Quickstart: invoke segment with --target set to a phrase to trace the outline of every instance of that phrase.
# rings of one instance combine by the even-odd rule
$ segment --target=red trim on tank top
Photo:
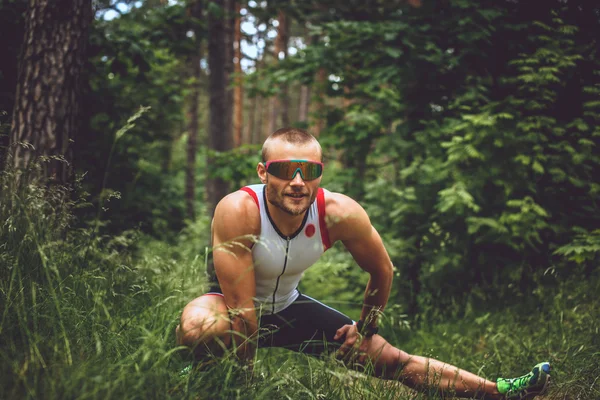
[[[327,227],[326,225],[325,218],[326,212],[325,207],[325,203],[324,190],[319,187],[317,195],[317,204],[319,219],[319,226],[323,245],[325,251],[331,247],[331,245]]]
[[[251,195],[258,208],[260,209],[259,202],[257,195],[253,190],[248,187],[242,187],[240,190],[244,191]]]
[[[206,293],[201,296],[201,297],[206,296],[217,296],[224,297],[224,295],[220,293]]]

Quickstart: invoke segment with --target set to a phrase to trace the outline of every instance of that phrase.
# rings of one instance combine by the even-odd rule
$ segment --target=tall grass
[[[69,210],[81,203],[64,201],[72,194],[65,189],[23,184],[17,187],[15,176],[7,170],[0,177],[0,398],[87,399],[189,398],[194,399],[387,399],[436,397],[430,393],[417,394],[393,382],[384,382],[346,368],[333,358],[317,359],[276,349],[260,349],[253,371],[241,366],[231,356],[210,360],[183,377],[178,373],[189,363],[183,350],[174,346],[174,330],[183,306],[204,291],[205,245],[208,239],[208,220],[199,221],[180,233],[178,246],[171,246],[131,231],[112,237],[99,236],[93,229],[78,228]],[[600,315],[594,294],[600,289],[598,277],[581,282],[574,279],[551,291],[535,294],[542,301],[533,308],[509,309],[497,314],[474,315],[418,330],[410,330],[391,305],[382,331],[390,341],[409,352],[435,357],[491,378],[521,374],[538,361],[549,359],[555,365],[555,383],[550,398],[599,399]],[[324,265],[339,257],[334,251],[323,260]],[[321,297],[325,293],[307,293]]]
[[[193,287],[200,291],[199,259],[184,264],[151,252],[136,257],[135,250],[141,243],[137,232],[126,232],[116,237],[102,237],[92,234],[92,230],[75,228],[65,200],[70,195],[63,189],[22,183],[15,188],[17,180],[11,172],[4,172],[1,177],[0,212],[0,275],[0,336],[1,377],[0,398],[133,397],[140,395],[133,388],[143,387],[143,393],[157,393],[170,387],[169,379],[156,379],[157,375],[176,369],[166,368],[174,351],[172,334],[178,314]],[[175,379],[177,373],[173,372],[169,377]]]

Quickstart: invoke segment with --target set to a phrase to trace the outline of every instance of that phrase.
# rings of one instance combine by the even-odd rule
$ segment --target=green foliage
[[[471,307],[461,319],[447,318],[445,322],[425,327],[404,337],[403,346],[416,353],[444,360],[460,360],[461,367],[484,376],[505,377],[518,375],[539,360],[549,360],[553,366],[553,379],[549,398],[562,398],[566,396],[578,396],[582,398],[596,398],[600,393],[594,382],[598,373],[597,332],[600,328],[598,324],[598,309],[593,304],[593,294],[598,288],[597,273],[593,279],[582,282],[580,276],[568,282],[563,282],[559,290],[539,287],[542,300],[530,308],[520,304],[495,313],[475,313]],[[583,343],[585,337],[591,338],[589,342]]]
[[[123,398],[154,397],[193,398],[201,393],[214,398],[285,398],[293,393],[293,398],[380,398],[413,397],[410,391],[397,385],[369,379],[363,375],[352,373],[331,360],[321,361],[274,350],[260,350],[252,380],[243,368],[229,358],[217,360],[181,379],[176,373],[184,364],[174,352],[172,328],[184,297],[194,294],[193,280],[201,273],[202,262],[187,264],[182,270],[166,246],[127,233],[109,241],[106,251],[94,250],[88,259],[103,267],[101,276],[95,267],[62,284],[63,294],[57,294],[72,354],[71,361],[66,357],[59,333],[48,333],[47,326],[57,324],[56,319],[46,318],[48,299],[37,285],[35,305],[25,317],[34,321],[34,328],[26,328],[17,321],[21,328],[44,331],[44,337],[26,343],[33,352],[24,359],[14,357],[18,349],[10,350],[11,336],[3,328],[2,356],[12,361],[4,364],[3,377],[15,377],[12,384],[3,386],[3,395],[9,396],[54,398],[68,395],[98,398]],[[463,367],[491,377],[520,374],[535,359],[549,357],[555,363],[557,391],[575,392],[593,398],[593,354],[596,344],[590,343],[597,318],[592,309],[581,309],[587,302],[579,294],[586,291],[577,292],[577,298],[558,297],[547,310],[557,319],[553,333],[538,329],[538,317],[509,312],[498,315],[471,316],[459,323],[449,323],[426,330],[401,334],[396,337],[407,351],[433,356],[458,363]],[[145,251],[137,257],[123,256],[123,251],[136,243]],[[578,370],[581,374],[575,382],[563,371]],[[65,261],[68,242],[63,242],[59,253]],[[398,328],[385,333],[393,341],[392,331],[398,334]],[[34,359],[36,347],[42,355]],[[61,274],[67,265],[59,265]],[[573,309],[573,304],[580,304],[579,310]],[[79,289],[80,295],[69,293]]]
[[[597,257],[600,252],[600,230],[596,230],[589,233],[581,233],[576,236],[573,241],[557,249],[554,254],[561,255],[567,258],[568,260],[576,262],[578,264],[583,264],[587,262],[593,262]]]
[[[348,2],[333,1],[300,3],[293,11],[285,1],[251,7],[259,21],[271,19],[282,6],[298,21],[309,20],[312,43],[276,66],[263,68],[250,79],[250,94],[275,95],[283,83],[311,84],[317,71],[326,71],[327,106],[317,112],[327,120],[321,139],[328,162],[322,186],[360,198],[385,243],[395,266],[394,286],[382,327],[386,339],[411,353],[434,356],[490,378],[520,374],[540,359],[552,360],[556,373],[552,397],[598,398],[598,309],[594,295],[598,290],[599,215],[600,57],[597,44],[598,6],[589,2],[550,2],[547,7],[532,8],[525,2],[423,1],[419,9],[398,1]],[[205,34],[203,22],[190,20],[181,1],[164,7],[148,1],[112,21],[95,20],[91,34],[84,121],[88,129],[75,139],[75,164],[90,199],[64,202],[74,191],[55,187],[19,186],[19,180],[8,170],[0,177],[0,354],[2,358],[0,398],[199,398],[428,398],[428,393],[416,394],[347,370],[334,360],[317,360],[274,350],[260,350],[253,377],[230,357],[210,362],[183,379],[177,373],[186,364],[174,346],[173,330],[184,303],[203,292],[210,223],[207,215],[183,225],[185,142],[183,111],[187,93],[187,60]],[[341,248],[333,248],[305,275],[301,289],[357,318],[367,277]],[[215,175],[240,186],[253,182],[259,148],[247,147],[213,155]],[[16,27],[25,2],[13,1],[0,5],[0,21]],[[127,127],[127,118],[143,104],[152,110]],[[17,57],[16,41],[8,38],[4,60]],[[207,170],[202,157],[196,171],[200,189]]]
[[[85,174],[84,184],[92,196],[92,201],[100,208],[104,189],[121,195],[120,201],[102,204],[108,224],[104,229],[114,233],[134,227],[164,238],[183,228],[184,212],[184,168],[185,164],[184,99],[187,94],[187,59],[199,40],[204,35],[202,25],[187,16],[184,5],[175,4],[167,7],[151,7],[136,9],[110,21],[95,19],[90,36],[91,58],[88,79],[89,85],[84,102],[90,129],[75,140],[75,164],[80,174]],[[127,123],[127,118],[143,105],[152,110],[129,128],[129,133],[119,139],[119,133]],[[197,168],[197,176],[202,176],[202,164]],[[186,34],[192,29],[198,34],[190,37]]]
[[[314,297],[343,312],[355,320],[359,319],[362,306],[362,300],[365,287],[368,280],[368,275],[358,267],[349,254],[338,244],[324,254],[319,261],[306,272],[299,287],[301,292]]]
[[[398,383],[370,378],[371,366],[351,370],[332,357],[317,359],[276,349],[259,349],[252,373],[229,353],[218,359],[208,359],[186,375],[178,374],[188,363],[185,350],[174,345],[174,330],[183,306],[206,289],[204,280],[210,222],[207,216],[191,224],[178,235],[176,247],[131,229],[115,236],[99,236],[91,229],[73,229],[73,217],[67,209],[83,205],[80,200],[64,205],[65,189],[15,185],[18,181],[8,170],[0,177],[0,242],[0,356],[4,362],[0,367],[0,398],[177,398],[256,398],[425,399],[437,395],[426,391],[416,393]],[[534,294],[535,302],[504,309],[498,313],[480,313],[470,306],[461,318],[446,316],[446,322],[414,330],[401,306],[390,304],[382,320],[382,334],[393,344],[412,354],[433,356],[490,378],[519,375],[540,359],[549,359],[554,365],[553,395],[574,394],[583,398],[596,398],[600,393],[594,383],[599,371],[597,367],[599,316],[594,294],[599,290],[600,277],[595,273],[582,280],[577,274],[557,287],[539,286]],[[357,317],[362,287],[356,284],[368,278],[343,250],[333,248],[308,272],[301,289]],[[412,198],[402,192],[398,198]],[[432,237],[440,234],[433,228]]]
[[[211,169],[212,174],[208,176],[213,178],[217,177],[223,179],[228,182],[232,183],[233,190],[249,184],[256,183],[256,166],[261,160],[260,156],[262,146],[254,145],[243,145],[226,152],[217,152],[212,150],[208,150],[208,156],[212,159],[214,164]]]
[[[156,380],[158,370],[167,371],[175,353],[173,332],[178,315],[186,300],[199,291],[204,248],[198,250],[193,259],[188,252],[185,260],[175,258],[176,253],[163,251],[169,247],[144,238],[138,231],[127,231],[116,237],[96,236],[92,229],[76,229],[70,226],[74,220],[68,209],[80,203],[64,204],[64,189],[57,188],[47,189],[31,185],[15,187],[15,180],[9,170],[0,176],[1,191],[0,214],[4,222],[0,227],[0,245],[3,250],[0,259],[0,311],[2,316],[0,324],[0,354],[2,358],[0,394],[1,398],[45,398],[84,397],[101,398],[138,396],[141,390],[167,392],[177,379],[175,371],[166,372],[162,381]],[[198,235],[183,234],[188,248],[197,241]],[[143,254],[135,256],[138,248],[144,250]],[[204,221],[204,231],[209,225]]]
[[[416,319],[430,320],[422,311],[449,310],[474,299],[481,306],[518,298],[518,294],[533,289],[542,281],[553,286],[557,277],[544,274],[550,268],[565,266],[565,247],[580,232],[598,229],[598,189],[594,177],[600,170],[596,128],[599,115],[597,76],[600,57],[591,29],[598,30],[597,8],[587,3],[581,8],[567,3],[533,10],[520,3],[484,5],[467,0],[452,2],[424,2],[420,8],[379,5],[357,13],[338,11],[343,18],[311,22],[312,30],[321,38],[283,66],[291,80],[314,75],[322,67],[330,77],[328,95],[347,99],[343,107],[331,109],[322,143],[334,149],[343,168],[337,170],[332,186],[362,200],[373,222],[383,235],[401,279],[396,282],[397,302],[408,305],[408,311]],[[596,269],[591,257],[577,258],[586,262],[588,272]]]

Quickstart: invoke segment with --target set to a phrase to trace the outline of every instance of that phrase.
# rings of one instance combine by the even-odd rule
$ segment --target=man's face
[[[292,180],[281,179],[266,172],[265,164],[259,163],[257,170],[259,176],[262,182],[266,184],[266,197],[269,202],[285,212],[294,216],[302,214],[307,210],[314,201],[321,181],[321,177],[308,181],[304,181],[300,173],[297,173]],[[268,153],[268,159],[265,161],[278,160],[304,160],[321,162],[321,150],[317,143],[312,142],[302,145],[294,144],[279,140],[274,140],[270,145]]]

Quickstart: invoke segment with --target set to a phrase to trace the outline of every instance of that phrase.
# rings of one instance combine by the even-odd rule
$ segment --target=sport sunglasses
[[[278,178],[286,180],[292,180],[298,172],[304,181],[310,181],[319,178],[323,172],[323,163],[314,161],[304,160],[274,160],[266,162],[265,166],[268,173]]]

